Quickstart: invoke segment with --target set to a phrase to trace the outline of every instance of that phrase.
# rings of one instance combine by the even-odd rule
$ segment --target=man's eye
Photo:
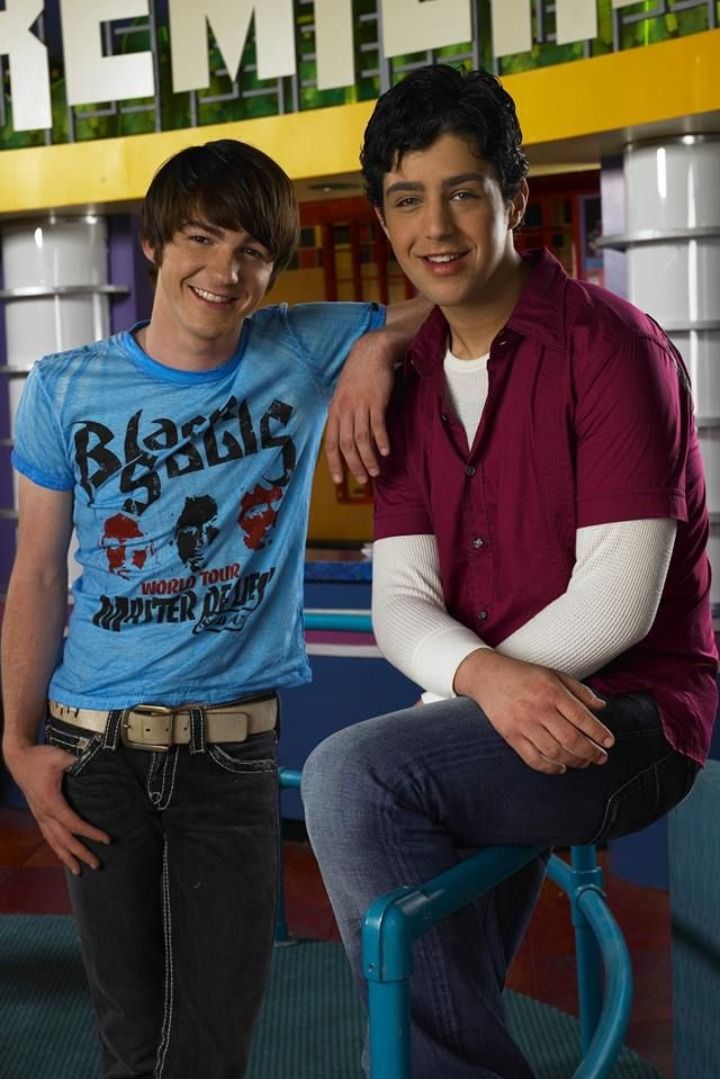
[[[405,196],[397,201],[394,205],[398,208],[406,208],[415,206],[419,203],[419,199],[414,196]]]
[[[453,193],[452,198],[457,201],[473,200],[478,197],[477,193],[469,190],[462,190]]]
[[[191,234],[189,237],[190,241],[201,245],[207,245],[211,243],[211,239],[207,236],[202,234]]]

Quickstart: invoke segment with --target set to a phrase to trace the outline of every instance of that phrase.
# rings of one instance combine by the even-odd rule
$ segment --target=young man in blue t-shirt
[[[209,1075],[221,1079],[242,1075],[268,968],[272,936],[277,841],[276,690],[308,680],[302,620],[302,573],[310,486],[327,407],[345,356],[358,337],[383,326],[386,314],[373,303],[258,307],[297,243],[297,209],[291,181],[273,161],[252,147],[226,139],[184,150],[164,164],[150,186],[142,214],[142,245],[157,278],[151,320],[105,340],[42,359],[30,374],[18,414],[13,462],[19,474],[18,552],[5,608],[2,663],[5,716],[3,754],[48,843],[65,865],[103,1047],[105,1076],[112,1077]],[[357,469],[374,458],[366,436],[377,431],[391,377],[390,353],[403,346],[418,319],[412,304],[391,312],[369,365],[343,392],[354,407],[336,414],[332,439],[345,443],[355,431]],[[67,551],[74,525],[82,574],[73,586],[73,607],[66,639]],[[38,728],[47,716],[44,745],[36,745]]]

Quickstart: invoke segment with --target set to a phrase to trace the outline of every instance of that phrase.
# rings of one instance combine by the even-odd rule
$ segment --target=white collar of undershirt
[[[471,359],[462,359],[453,354],[448,347],[444,362],[444,368],[446,372],[450,371],[460,373],[474,373],[486,367],[489,357],[489,352],[479,357]]]

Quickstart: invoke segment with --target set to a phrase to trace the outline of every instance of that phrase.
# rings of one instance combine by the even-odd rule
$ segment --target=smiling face
[[[152,315],[145,342],[146,349],[154,358],[177,367],[212,367],[227,361],[235,351],[244,319],[259,306],[271,282],[273,265],[269,251],[245,231],[220,228],[203,219],[186,221],[163,248],[160,263],[148,241],[143,241],[143,252],[158,267],[158,273]]]
[[[494,168],[474,148],[470,141],[458,135],[444,133],[425,149],[405,153],[383,180],[383,211],[377,213],[403,271],[422,294],[442,308],[450,324],[473,316],[479,309],[504,308],[508,296],[515,298],[521,263],[513,245],[512,228],[521,220],[527,197],[527,186],[523,180],[517,195],[510,201],[504,200]]]

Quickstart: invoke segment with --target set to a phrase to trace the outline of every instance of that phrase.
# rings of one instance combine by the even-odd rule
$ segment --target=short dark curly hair
[[[418,68],[379,98],[366,129],[360,158],[367,196],[373,205],[382,208],[383,177],[397,166],[405,153],[427,148],[441,135],[448,133],[468,138],[482,155],[496,170],[503,197],[508,200],[516,195],[528,170],[528,160],[521,147],[522,135],[513,100],[494,76],[484,70],[466,71],[438,63]]]
[[[269,250],[274,264],[271,283],[292,258],[299,237],[299,213],[292,181],[275,161],[257,148],[233,139],[222,139],[185,148],[170,158],[159,168],[148,189],[141,211],[141,236],[152,248],[156,266],[161,265],[164,247],[187,221],[200,214],[217,227],[232,230],[244,229]]]

